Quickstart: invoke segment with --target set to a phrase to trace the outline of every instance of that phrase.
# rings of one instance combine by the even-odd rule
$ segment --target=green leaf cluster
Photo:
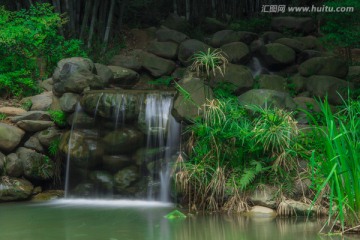
[[[23,9],[19,11],[7,11],[4,6],[0,6],[0,56],[1,60],[0,65],[0,94],[6,97],[15,96],[20,97],[38,93],[39,91],[35,80],[40,77],[44,77],[52,72],[57,62],[63,58],[73,56],[86,56],[85,52],[81,49],[81,42],[77,40],[66,40],[62,35],[58,34],[58,30],[65,21],[60,14],[54,12],[54,8],[49,4],[34,4],[27,10]],[[44,70],[41,65],[46,66]]]

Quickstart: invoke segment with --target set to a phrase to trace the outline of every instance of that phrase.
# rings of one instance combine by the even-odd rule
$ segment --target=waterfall
[[[73,123],[71,129],[65,136],[68,141],[65,192],[66,198],[122,198],[156,200],[170,202],[170,185],[172,164],[176,158],[179,150],[180,134],[180,125],[171,114],[174,93],[168,92],[143,91],[139,92],[128,91],[118,92],[113,91],[101,92],[86,93],[73,116]],[[85,125],[82,121],[89,123]]]
[[[257,57],[253,57],[250,61],[247,66],[249,67],[254,78],[260,75],[261,74],[272,74],[269,70],[265,68]]]

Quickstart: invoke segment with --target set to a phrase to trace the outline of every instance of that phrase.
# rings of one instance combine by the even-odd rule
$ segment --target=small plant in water
[[[227,63],[228,65],[228,61],[226,57],[226,54],[219,49],[212,50],[208,48],[207,52],[200,51],[194,54],[192,58],[193,62],[191,66],[191,69],[196,71],[198,76],[199,74],[200,76],[200,72],[204,70],[206,71],[207,76],[210,76],[210,71],[212,72],[214,76],[216,75],[216,71],[220,71],[218,72],[223,76],[225,72],[226,66]]]

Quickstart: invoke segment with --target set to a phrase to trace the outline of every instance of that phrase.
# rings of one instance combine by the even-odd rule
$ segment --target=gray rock
[[[156,32],[156,34],[157,40],[160,42],[166,42],[171,41],[176,43],[180,43],[190,38],[187,35],[181,32],[175,30],[167,29],[161,29]]]
[[[263,89],[253,89],[246,92],[238,97],[239,103],[242,105],[257,105],[263,107],[273,107],[294,110],[296,109],[296,104],[288,93],[273,90]]]
[[[95,126],[95,120],[87,114],[83,112],[77,112],[79,113],[74,113],[70,115],[67,119],[67,122],[69,126],[73,126],[72,125],[76,126],[76,128],[90,128]]]
[[[263,33],[262,38],[265,44],[272,43],[276,41],[276,40],[284,37],[285,36],[281,33],[272,31],[267,31]]]
[[[130,153],[142,146],[144,138],[143,133],[135,129],[129,128],[124,128],[108,133],[103,139],[105,150],[106,153],[114,155],[117,154],[123,154]]]
[[[250,44],[250,43],[258,38],[258,35],[254,33],[250,32],[243,31],[223,30],[222,31],[216,32],[210,40],[210,45],[214,47],[219,47],[225,44],[231,43],[234,42],[242,42],[246,44]]]
[[[69,59],[62,59],[58,64],[58,66],[54,73],[53,78],[54,82],[53,91],[55,95],[60,96],[66,92],[78,93],[82,93],[86,90],[91,89],[100,89],[104,87],[104,83],[101,77],[100,77],[95,74],[94,65],[92,62],[88,64],[84,64],[80,61],[78,62],[74,62]],[[60,62],[65,61],[62,63]]]
[[[113,74],[113,78],[111,82],[110,83],[117,85],[117,86],[126,88],[134,85],[138,82],[139,78],[139,74],[136,72],[130,69],[125,68],[118,66],[108,66],[112,72]]]
[[[23,167],[23,162],[18,158],[17,154],[13,153],[12,153],[6,156],[6,158],[5,171],[7,176],[14,177],[18,177],[22,176],[24,172]]]
[[[34,150],[38,152],[44,152],[44,148],[37,137],[36,136],[32,136],[25,142],[24,147]]]
[[[31,196],[33,189],[33,185],[28,181],[24,179],[10,178],[1,178],[0,181],[0,201],[12,201],[23,200],[27,199]]]
[[[246,216],[254,217],[265,218],[271,218],[276,217],[277,213],[272,209],[266,207],[258,206],[253,206],[250,211],[246,213]]]
[[[152,53],[160,57],[168,59],[174,59],[177,57],[178,45],[177,43],[171,42],[162,42],[152,41],[147,48],[148,52]]]
[[[268,67],[274,69],[279,69],[287,66],[290,65],[295,62],[295,57],[296,55],[294,50],[282,44],[276,43],[269,43],[271,44],[266,44],[264,47],[260,48],[259,53],[262,58]]]
[[[89,175],[89,180],[99,189],[107,192],[112,193],[114,183],[113,180],[113,176],[109,173],[105,171],[91,171]]]
[[[122,192],[133,183],[138,180],[139,176],[139,172],[137,168],[135,166],[131,166],[121,170],[114,175],[114,181],[115,189],[120,193]]]
[[[123,168],[130,165],[132,162],[131,158],[129,156],[125,155],[104,155],[102,159],[102,165],[104,169],[110,172],[115,173],[122,169]]]
[[[316,28],[315,29],[315,24],[312,18],[310,17],[273,17],[271,23],[271,28],[276,31],[281,32],[288,31],[292,31],[307,34],[314,32]]]
[[[48,148],[52,142],[56,139],[60,137],[61,133],[60,132],[57,128],[53,127],[52,127],[45,130],[41,131],[36,134],[36,136],[41,144],[45,147]]]
[[[181,62],[181,63],[185,65],[189,65],[192,63],[191,59],[194,53],[196,53],[200,51],[205,52],[207,52],[210,47],[211,49],[211,47],[204,43],[198,40],[194,39],[190,39],[186,40],[180,44],[178,54],[178,58]]]
[[[255,205],[257,205],[270,208],[275,209],[277,205],[277,201],[276,200],[278,189],[274,187],[267,185],[262,185],[258,187],[249,195],[249,196],[248,200],[252,202]]]
[[[49,79],[44,80],[39,83],[39,87],[46,91],[52,91],[53,85],[53,79],[51,78],[47,78]]]
[[[48,157],[44,155],[33,150],[21,147],[17,149],[16,153],[18,157],[23,164],[25,177],[36,180],[46,180],[51,179],[54,175],[54,170],[55,166],[53,161]]]
[[[171,13],[165,20],[162,25],[170,29],[175,30],[182,32],[187,32],[191,27],[190,25],[185,18],[186,17],[181,17],[176,14]]]
[[[6,156],[2,153],[0,151],[0,176],[5,175],[5,168],[4,170],[6,160]]]
[[[277,75],[261,74],[258,81],[259,83],[259,87],[262,89],[269,89],[278,91],[287,92],[287,81],[286,79],[282,77]]]
[[[341,78],[345,78],[348,72],[348,67],[345,61],[340,58],[336,57],[314,57],[304,62],[300,65],[298,69],[300,74],[303,76],[308,77],[314,75],[323,75]]]
[[[142,67],[142,61],[141,57],[144,51],[137,49],[128,53],[128,55],[116,55],[111,59],[110,64],[110,65],[115,66],[120,66],[126,68],[131,69],[135,71],[139,71]]]
[[[27,132],[36,132],[55,126],[55,125],[52,121],[34,120],[22,120],[18,122],[17,121],[17,126]]]
[[[349,67],[348,76],[349,80],[355,84],[360,85],[360,66],[351,66]]]
[[[0,150],[2,150],[6,152],[9,152],[16,148],[22,139],[25,133],[24,131],[17,127],[9,125],[4,123],[0,123]]]
[[[306,88],[306,78],[300,75],[301,74],[297,74],[295,75],[290,77],[290,82],[293,86],[293,88],[296,93],[304,91]]]
[[[227,24],[220,21],[215,18],[206,17],[201,24],[201,29],[205,32],[211,34],[221,30],[223,30],[226,28]]]
[[[227,58],[229,62],[234,63],[243,64],[249,61],[250,59],[250,52],[249,47],[245,44],[241,42],[234,42],[232,43],[226,44],[222,46],[221,47],[222,50]]]
[[[62,111],[70,113],[75,111],[76,106],[80,99],[80,95],[72,93],[64,93],[59,100],[60,106]]]
[[[275,43],[279,43],[289,47],[291,48],[297,53],[301,52],[305,50],[305,45],[301,42],[295,39],[289,38],[281,38],[274,41]]]
[[[74,57],[70,58],[66,58],[59,61],[55,70],[54,71],[53,77],[53,81],[56,82],[60,80],[60,73],[65,64],[69,63],[78,65],[78,66],[91,72],[92,74],[95,70],[95,67],[93,62],[89,59],[87,58],[77,57]]]
[[[143,55],[143,68],[144,68],[149,71],[152,76],[156,77],[160,77],[166,75],[170,75],[174,70],[176,66],[174,62],[173,61],[162,58],[150,53],[147,53]]]
[[[21,102],[22,103],[29,101],[33,102],[32,103],[32,105],[30,109],[32,111],[45,111],[49,110],[52,103],[53,95],[53,93],[49,91],[48,92],[44,92],[38,95],[33,96],[25,98],[22,99]]]
[[[250,70],[246,67],[241,65],[232,64],[228,64],[225,70],[225,73],[223,77],[217,70],[215,76],[211,76],[211,86],[215,87],[216,85],[224,82],[229,83],[231,83],[234,87],[234,92],[242,92],[246,90],[248,90],[253,87],[254,81],[254,80]]]
[[[348,89],[353,89],[354,87],[353,83],[334,77],[328,76],[323,76],[315,75],[307,78],[306,83],[306,88],[313,96],[323,98],[327,96],[330,104],[339,105],[343,103],[343,99],[347,99],[348,95]]]
[[[100,76],[104,83],[104,86],[107,86],[111,80],[112,80],[114,76],[112,71],[105,65],[99,63],[95,63],[95,65],[96,71],[98,76]]]
[[[45,111],[29,111],[15,117],[11,117],[9,118],[11,122],[16,123],[23,120],[36,120],[51,121],[51,118],[49,113]]]

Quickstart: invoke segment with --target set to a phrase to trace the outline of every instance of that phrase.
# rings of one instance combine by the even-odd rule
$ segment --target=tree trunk
[[[190,0],[186,0],[185,5],[185,10],[186,12],[185,17],[186,15],[186,20],[189,21],[190,19]]]
[[[216,7],[215,0],[211,0],[212,13],[212,17],[215,18],[216,18]]]
[[[123,19],[125,11],[125,8],[127,4],[128,0],[123,0],[121,6],[120,13],[118,21],[118,30],[121,31],[122,27]]]
[[[94,32],[95,25],[97,14],[98,9],[100,1],[101,0],[95,0],[95,2],[93,6],[92,13],[92,17],[90,27],[89,33],[88,44],[87,43],[88,48],[90,48],[92,43],[92,39]]]
[[[178,10],[177,7],[178,9],[177,4],[177,0],[173,0],[173,6],[174,14],[178,14]]]
[[[105,32],[104,41],[104,47],[103,52],[105,52],[108,42],[111,28],[113,16],[114,12],[115,0],[111,0],[111,3],[109,11],[108,19],[106,28]]]
[[[98,34],[99,36],[103,36],[105,33],[107,19],[108,9],[109,9],[108,4],[110,2],[106,1],[99,10],[98,25]]]
[[[83,40],[86,29],[88,25],[89,17],[91,9],[91,5],[93,2],[93,0],[87,0],[86,2],[84,15],[83,18],[82,22],[81,29],[79,37],[80,40]]]

